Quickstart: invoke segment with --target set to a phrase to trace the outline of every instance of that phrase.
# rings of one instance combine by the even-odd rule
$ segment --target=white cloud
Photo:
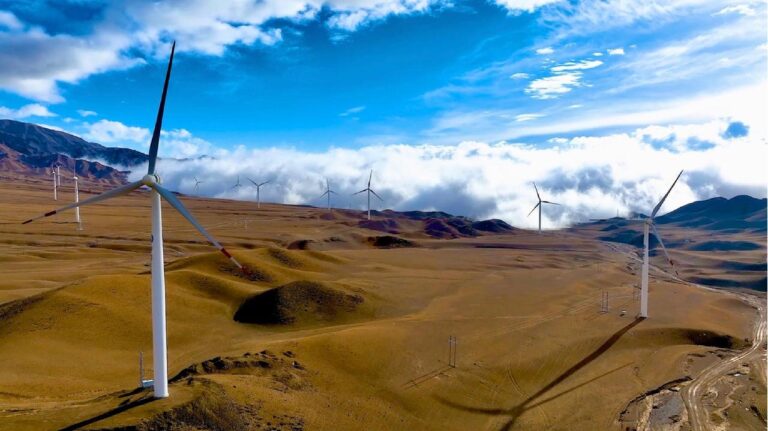
[[[84,122],[84,126],[87,130],[83,137],[88,140],[102,144],[112,144],[119,143],[128,145],[135,144],[142,144],[145,148],[149,143],[150,133],[148,129],[139,127],[127,126],[121,122],[102,119],[95,123],[89,124]]]
[[[96,21],[90,34],[74,35],[47,33],[42,27],[27,27],[9,12],[0,12],[0,89],[32,99],[52,103],[65,101],[59,90],[59,83],[75,84],[89,76],[107,71],[125,69],[144,63],[144,56],[165,58],[169,50],[169,39],[178,40],[178,50],[216,56],[222,55],[231,45],[276,44],[282,40],[282,29],[270,26],[277,19],[299,22],[317,18],[321,10],[325,12],[326,25],[335,31],[351,31],[372,22],[382,20],[392,15],[424,13],[437,4],[450,2],[442,0],[266,0],[257,2],[242,0],[222,2],[218,0],[198,0],[189,2],[138,0],[129,2],[108,2]]]
[[[17,19],[15,15],[9,12],[0,10],[0,27],[4,27],[11,30],[17,30],[22,28],[23,24]]]
[[[524,90],[534,98],[541,99],[552,99],[569,92],[574,88],[581,85],[580,81],[582,76],[582,72],[570,72],[566,73],[562,73],[547,77],[537,79],[529,83],[528,87]]]
[[[163,130],[161,133],[160,150],[160,156],[181,159],[200,157],[206,155],[210,155],[217,150],[206,140],[193,136],[192,133],[185,129],[176,129],[168,131]]]
[[[610,55],[624,55],[625,53],[624,49],[622,48],[616,48],[612,49],[607,49],[607,53]]]
[[[362,105],[350,108],[343,112],[339,114],[339,116],[344,117],[359,113],[366,109],[366,106]]]
[[[550,69],[553,72],[560,72],[576,70],[585,70],[595,68],[600,66],[604,63],[599,60],[585,60],[577,62],[571,62],[565,63],[561,65],[555,66]]]
[[[592,55],[596,57],[599,57],[604,55],[600,52],[594,52]]]
[[[28,104],[17,109],[14,109],[0,106],[0,117],[12,119],[23,119],[31,117],[52,117],[57,115],[52,112],[45,106],[38,104]]]
[[[520,114],[516,116],[515,117],[515,121],[518,122],[522,122],[534,120],[538,118],[540,118],[544,116],[543,114],[531,113],[527,114]]]
[[[510,76],[511,79],[519,80],[522,79],[527,79],[531,76],[529,74],[525,73],[518,72],[511,75]]]
[[[559,2],[560,0],[493,0],[498,5],[504,7],[511,12],[533,12],[537,9],[543,6]]]
[[[525,216],[536,201],[529,181],[536,181],[547,198],[562,203],[564,208],[545,213],[545,225],[562,227],[574,221],[615,214],[615,210],[649,212],[680,169],[687,171],[661,211],[666,212],[691,201],[721,195],[731,196],[742,193],[765,197],[766,172],[763,164],[768,151],[758,135],[729,140],[722,137],[727,121],[701,123],[644,127],[631,132],[608,135],[552,139],[549,146],[468,141],[455,145],[375,145],[352,149],[332,148],[321,153],[284,148],[217,150],[214,158],[179,161],[164,158],[158,164],[169,188],[188,193],[193,191],[195,176],[204,181],[201,193],[212,196],[255,200],[255,190],[245,187],[236,192],[229,189],[237,175],[246,176],[255,172],[274,181],[269,188],[262,190],[264,200],[294,204],[323,204],[315,198],[322,193],[323,179],[328,177],[341,197],[363,187],[368,169],[375,169],[374,186],[390,209],[436,209],[481,218],[498,217],[518,226],[533,227],[537,220]],[[335,206],[363,208],[363,199],[345,198],[334,202]],[[706,146],[693,146],[691,142],[706,141]],[[139,167],[133,176],[138,177],[144,172]]]
[[[750,5],[746,4],[740,4],[728,6],[722,9],[713,15],[722,15],[734,13],[739,14],[746,16],[753,16],[757,13]]]
[[[97,114],[95,111],[78,109],[77,112],[79,115],[83,117],[96,116]]]
[[[548,55],[554,53],[554,49],[550,47],[546,47],[542,48],[536,49],[536,53],[540,55]]]

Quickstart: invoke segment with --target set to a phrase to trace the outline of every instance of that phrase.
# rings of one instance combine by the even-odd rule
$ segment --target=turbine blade
[[[166,76],[155,126],[150,146],[148,168],[148,174],[153,175],[155,171],[156,162],[159,144],[160,134],[162,127],[162,123],[169,81],[171,73],[173,58],[175,50],[175,42],[174,40],[172,47],[171,53],[168,64]]]
[[[535,181],[533,184],[537,195],[537,199],[538,198],[540,202],[541,200],[536,184],[535,183]]]
[[[549,201],[542,201],[542,203],[544,203],[556,205],[560,206],[560,204],[558,203],[553,202]]]
[[[270,183],[270,180],[266,180],[268,181],[265,181],[259,184],[259,187],[267,184]]]
[[[529,216],[539,207],[540,203],[537,203],[529,213],[528,216]]]
[[[168,190],[157,184],[150,186],[154,189],[172,206],[196,228],[208,241],[234,263],[238,268],[243,269],[243,266],[214,238],[197,221],[174,194]]]
[[[372,174],[373,170],[371,170],[370,173],[368,183],[368,188],[370,188],[372,178]]]
[[[51,216],[64,211],[75,208],[80,207],[108,199],[128,193],[138,188],[143,184],[139,181],[110,190],[106,192],[78,202],[67,205],[34,218],[25,221],[21,224],[27,224],[31,222],[42,218]]]
[[[322,194],[320,195],[318,199],[323,197],[327,195],[330,192],[327,190]]]
[[[654,223],[650,223],[654,234],[659,242],[660,245],[669,263],[676,275],[677,276],[679,277],[679,273],[678,273],[676,268],[675,267],[674,262],[669,255],[659,233],[658,232]]]
[[[364,189],[360,191],[352,194],[353,196],[364,192],[368,191],[368,189]]]
[[[668,196],[683,172],[683,170],[682,169],[674,181],[672,185],[656,206],[653,211],[650,217],[651,217],[652,220]]]
[[[248,177],[247,178],[251,183],[257,187],[258,187],[261,185],[257,183]]]
[[[376,192],[371,189],[369,189],[371,193],[375,196],[381,201],[383,202],[383,198],[382,198],[377,194],[376,193]]]

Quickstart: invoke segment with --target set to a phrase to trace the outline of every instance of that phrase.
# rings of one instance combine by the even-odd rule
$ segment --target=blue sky
[[[166,141],[160,153],[167,157],[191,157],[209,154],[223,159],[244,152],[308,157],[348,148],[364,166],[385,165],[391,162],[361,156],[377,146],[383,155],[403,144],[412,148],[441,147],[454,157],[461,142],[507,145],[539,151],[565,145],[572,150],[578,140],[628,136],[655,151],[668,151],[677,144],[678,160],[697,157],[702,167],[708,159],[704,150],[716,147],[732,123],[744,124],[752,150],[763,151],[765,103],[766,9],[764,1],[681,0],[677,2],[529,0],[235,0],[224,6],[209,0],[151,2],[89,1],[12,2],[0,0],[0,115],[63,129],[100,143],[146,150],[171,40],[179,42],[165,120]],[[728,189],[755,192],[763,177],[737,181],[720,172],[712,183],[692,188],[686,199]],[[457,210],[486,215],[508,214],[499,203],[481,211],[463,207]],[[423,196],[392,193],[398,205],[424,201]],[[310,198],[283,190],[275,199],[296,202]],[[210,190],[208,194],[226,196],[225,190]],[[650,200],[656,189],[646,184]],[[549,174],[563,167],[552,165]]]

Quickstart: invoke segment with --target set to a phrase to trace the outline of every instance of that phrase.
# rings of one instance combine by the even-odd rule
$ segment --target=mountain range
[[[10,173],[35,176],[48,175],[51,166],[58,163],[66,171],[71,172],[76,166],[79,177],[95,182],[108,183],[124,183],[127,174],[114,166],[129,167],[147,162],[147,155],[132,149],[108,147],[88,141],[71,134],[33,124],[10,120],[0,120],[0,167],[4,173]]]

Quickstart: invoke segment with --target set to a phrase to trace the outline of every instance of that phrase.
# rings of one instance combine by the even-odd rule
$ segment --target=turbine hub
[[[148,186],[152,186],[154,184],[160,184],[161,182],[159,176],[156,174],[148,174],[143,177],[141,181],[144,185]]]

